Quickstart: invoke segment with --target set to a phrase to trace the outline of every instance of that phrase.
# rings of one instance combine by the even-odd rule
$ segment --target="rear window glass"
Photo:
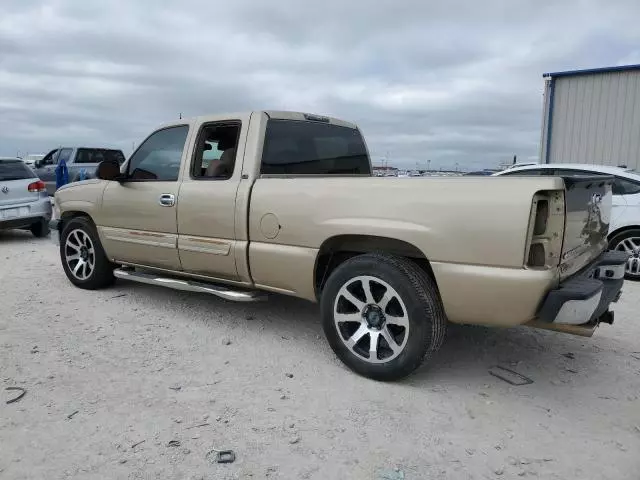
[[[324,123],[305,121],[279,120],[268,120],[261,170],[261,174],[300,175],[371,175],[369,160],[364,142],[360,133],[357,129]]]
[[[18,160],[16,161],[0,161],[0,181],[4,181],[25,179],[36,178],[35,173],[26,165],[22,161]]]
[[[99,163],[105,160],[116,160],[120,165],[124,163],[125,159],[124,154],[120,150],[85,148],[79,148],[77,152],[76,158],[74,163]]]

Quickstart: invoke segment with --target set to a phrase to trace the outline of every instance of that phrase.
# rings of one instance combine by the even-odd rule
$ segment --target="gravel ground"
[[[375,383],[350,373],[335,358],[323,338],[316,306],[276,295],[265,304],[233,304],[211,297],[122,282],[110,289],[93,293],[74,288],[65,278],[53,243],[19,232],[0,232],[0,380],[0,479],[122,478],[127,479],[234,479],[238,478],[309,479],[472,479],[513,478],[638,480],[640,472],[640,321],[636,313],[640,304],[640,285],[627,282],[614,327],[604,326],[590,339],[521,328],[508,330],[452,326],[442,350],[432,362],[404,381],[396,384]],[[505,365],[531,378],[535,383],[515,388],[487,373],[493,365]],[[209,451],[228,448],[236,452],[235,464],[213,464]],[[5,404],[16,393],[3,391],[8,386],[21,386],[28,391],[20,402]]]

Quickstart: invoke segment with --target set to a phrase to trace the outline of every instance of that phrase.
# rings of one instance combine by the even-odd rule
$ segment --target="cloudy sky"
[[[361,124],[375,163],[388,155],[391,164],[410,167],[431,160],[431,167],[489,167],[516,155],[522,160],[538,155],[544,72],[640,62],[640,4],[637,0],[604,2],[571,0],[556,1],[494,0],[431,2],[423,0],[323,0],[317,3],[299,0],[246,1],[184,0],[180,3],[149,0],[111,0],[99,3],[82,0],[2,0],[0,7],[0,155],[46,152],[60,144],[118,145],[128,156],[134,142],[138,142],[157,125],[185,115],[258,109],[280,109],[309,111],[341,117]]]

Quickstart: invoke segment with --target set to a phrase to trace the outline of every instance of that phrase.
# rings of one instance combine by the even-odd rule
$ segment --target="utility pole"
[[[431,164],[431,160],[427,160],[427,170],[430,171],[431,171],[430,164]]]
[[[180,112],[179,115],[179,119],[182,119],[182,112]]]

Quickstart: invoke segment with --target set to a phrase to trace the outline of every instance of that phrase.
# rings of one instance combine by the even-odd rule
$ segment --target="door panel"
[[[236,262],[236,256],[246,256],[246,238],[240,238],[236,234],[237,222],[246,222],[246,205],[239,209],[236,200],[241,179],[245,143],[242,139],[246,138],[249,121],[249,115],[234,119],[213,118],[202,127],[196,139],[190,168],[185,169],[181,186],[177,205],[178,225],[178,248],[183,271],[229,281],[241,281]],[[226,164],[231,152],[235,154],[235,162],[221,174],[216,173],[216,162]]]
[[[235,201],[238,182],[233,180],[213,181],[185,180],[181,186],[178,204],[178,248],[183,269],[188,272],[236,281],[238,275],[235,260]]]
[[[39,167],[34,169],[37,175],[47,186],[47,194],[52,195],[55,193],[56,187],[55,166],[57,161],[58,150],[57,149],[50,152],[38,162]]]
[[[620,203],[624,203],[625,206],[620,208],[620,213],[612,221],[612,231],[622,227],[635,226],[640,226],[640,182],[629,178],[616,177],[613,188],[614,190],[614,207],[616,197],[620,197]]]
[[[634,226],[640,226],[640,194],[632,194],[628,195],[619,195],[626,202],[626,207],[622,208],[620,214],[616,216],[616,218],[612,220],[611,227],[611,232],[623,227]],[[614,200],[618,196],[614,195]]]
[[[176,200],[178,196],[180,171],[189,132],[189,125],[177,125],[158,130],[150,135],[131,156],[125,167],[123,182],[109,182],[104,192],[102,208],[96,221],[108,255],[114,260],[174,270],[181,270],[177,247]]]
[[[164,206],[160,204],[160,195],[173,195],[177,198],[178,182],[134,182],[126,183],[110,182],[105,189],[98,225],[105,249],[110,257],[115,260],[176,270],[181,269],[177,249],[177,227],[175,206]]]
[[[628,207],[627,202],[624,195],[612,195],[612,203],[610,221],[610,231],[612,231],[617,227],[615,227],[625,215]]]

